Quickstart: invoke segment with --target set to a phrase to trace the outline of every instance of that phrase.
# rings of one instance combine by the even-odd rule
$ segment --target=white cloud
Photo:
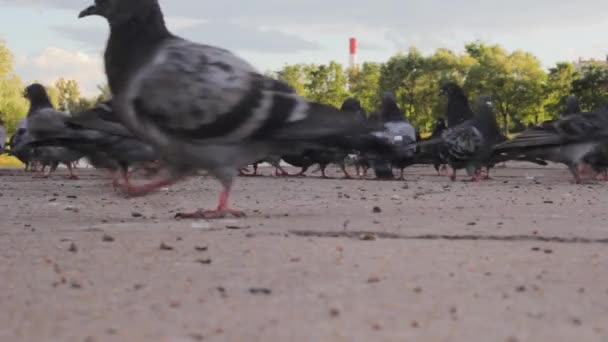
[[[56,47],[49,47],[37,54],[26,56],[17,56],[16,63],[16,69],[21,78],[26,82],[32,82],[37,81],[47,84],[52,84],[57,80],[62,77],[66,79],[75,79],[79,84],[84,96],[89,96],[96,95],[97,91],[96,85],[105,82],[105,78],[102,61],[100,56],[79,51],[72,51]]]

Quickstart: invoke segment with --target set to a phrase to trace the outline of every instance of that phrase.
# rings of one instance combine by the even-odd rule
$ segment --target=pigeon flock
[[[404,179],[404,169],[415,164],[432,164],[439,176],[451,169],[451,179],[456,181],[456,171],[464,169],[472,182],[490,178],[490,169],[499,163],[515,160],[545,165],[550,161],[567,165],[577,183],[582,181],[581,173],[589,172],[608,181],[608,107],[582,113],[575,98],[569,98],[566,111],[560,118],[531,127],[510,140],[500,133],[490,97],[480,95],[472,109],[461,87],[453,83],[438,85],[441,94],[447,97],[447,116],[437,120],[430,137],[423,140],[399,108],[393,94],[384,92],[378,113],[367,114],[357,99],[347,99],[340,109],[310,101],[294,92],[287,84],[263,75],[241,58],[224,49],[192,42],[174,35],[167,29],[158,0],[101,0],[82,11],[78,17],[101,16],[107,20],[110,30],[104,56],[105,70],[112,98],[83,113],[67,114],[54,109],[43,85],[33,84],[25,88],[24,95],[31,105],[29,111],[9,141],[6,151],[32,169],[43,168],[43,177],[47,177],[62,163],[69,169],[70,177],[75,179],[74,168],[78,160],[86,158],[93,167],[110,171],[114,188],[132,196],[143,196],[204,170],[219,181],[222,187],[217,208],[177,214],[177,218],[208,219],[245,215],[229,205],[229,198],[235,177],[257,175],[259,163],[268,163],[274,167],[276,177],[304,176],[311,167],[318,166],[323,178],[329,165],[338,165],[346,178],[353,178],[347,166],[354,165],[358,177],[367,178],[369,168],[373,169],[377,179]],[[131,174],[138,169],[145,169],[151,178],[143,184],[131,182]],[[282,162],[302,169],[298,174],[290,175],[283,167]],[[3,128],[0,132],[0,141],[5,142]]]

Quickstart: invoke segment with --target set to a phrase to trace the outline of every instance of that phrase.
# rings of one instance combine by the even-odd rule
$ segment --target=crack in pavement
[[[382,239],[420,240],[435,240],[458,241],[495,241],[518,242],[540,242],[551,243],[574,244],[608,244],[608,238],[597,239],[581,237],[556,237],[529,235],[476,235],[472,234],[462,235],[431,234],[415,235],[405,235],[393,233],[365,231],[321,231],[299,230],[292,230],[288,232],[298,237],[338,238],[345,238],[361,240],[361,236],[371,236]]]

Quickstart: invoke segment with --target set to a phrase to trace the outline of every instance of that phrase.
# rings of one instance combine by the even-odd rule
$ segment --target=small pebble
[[[102,238],[102,241],[105,242],[114,242],[115,240],[112,236],[105,234],[104,234]]]
[[[360,240],[365,241],[372,241],[376,240],[376,236],[368,233],[369,234],[361,234],[359,237]]]
[[[249,292],[254,295],[269,295],[273,292],[269,289],[265,288],[253,288],[249,289]]]
[[[161,250],[170,251],[175,249],[173,247],[168,245],[163,242],[162,242],[159,247]]]

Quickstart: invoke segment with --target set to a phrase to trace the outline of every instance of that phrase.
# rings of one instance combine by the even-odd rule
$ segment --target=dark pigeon
[[[6,140],[7,136],[6,135],[6,131],[4,127],[4,122],[2,117],[0,116],[0,154],[3,154],[5,151]],[[1,115],[1,111],[0,114]]]
[[[565,108],[564,112],[560,116],[563,117],[582,112],[581,110],[579,101],[577,97],[571,95],[566,98],[565,104]]]
[[[29,155],[31,161],[41,162],[44,165],[51,165],[50,173],[44,173],[43,178],[47,178],[50,174],[55,171],[60,162],[65,164],[69,171],[69,179],[79,179],[74,173],[72,165],[84,156],[80,153],[63,146],[46,146],[36,147],[30,150],[29,143],[34,141],[43,140],[61,130],[65,119],[71,117],[67,113],[56,111],[53,107],[45,88],[41,84],[35,83],[26,87],[24,94],[25,98],[29,101],[30,107],[26,117],[27,121],[25,131],[19,144],[15,144],[15,155]]]
[[[393,158],[389,160],[392,167],[400,170],[400,175],[399,180],[404,180],[404,169],[415,163],[416,144],[417,138],[415,129],[406,118],[404,113],[400,110],[392,93],[386,93],[383,95],[380,115],[384,123],[384,130],[376,134],[389,142],[402,147],[402,151],[406,152],[398,158]]]
[[[363,121],[367,121],[368,119],[367,113],[363,107],[358,99],[350,97],[344,101],[341,107],[341,111],[354,113],[359,119]],[[353,151],[354,160],[353,161],[356,171],[357,175],[362,178],[366,178],[368,170],[371,167],[370,162],[368,157],[359,151]]]
[[[558,119],[529,128],[510,141],[496,146],[495,152],[504,156],[518,157],[522,155],[529,157],[534,157],[544,160],[565,164],[569,169],[577,183],[581,183],[580,171],[585,163],[597,163],[604,158],[594,159],[602,155],[608,140],[608,113],[604,108],[590,112],[578,113],[563,116]]]
[[[489,97],[485,96],[480,96],[477,102],[477,107],[473,118],[444,131],[440,139],[427,141],[420,144],[421,146],[434,145],[438,145],[440,149],[440,154],[442,159],[446,160],[452,169],[451,179],[456,181],[456,172],[460,169],[465,168],[472,181],[478,181],[480,178],[480,170],[485,161],[492,155],[493,147],[500,138],[500,133]]]
[[[124,184],[130,184],[127,175],[130,166],[146,166],[160,159],[154,148],[138,139],[118,121],[112,108],[112,100],[107,100],[99,103],[90,110],[76,114],[75,116],[63,118],[61,124],[52,134],[48,133],[42,138],[37,139],[29,145],[34,146],[60,146],[80,153],[85,156],[94,167],[111,171],[113,175],[113,186],[118,187]]]
[[[439,141],[441,138],[443,133],[447,128],[444,118],[440,117],[436,121],[433,127],[433,130],[430,136],[424,139],[418,136],[417,139],[420,143],[417,149],[415,158],[417,164],[432,164],[438,175],[441,176],[443,171],[444,173],[447,168],[447,161],[443,159],[440,153],[440,146],[439,144],[424,146],[425,141]]]
[[[155,147],[170,172],[166,177],[146,184],[125,186],[124,190],[133,195],[142,195],[171,184],[204,168],[221,182],[223,188],[217,209],[176,215],[181,218],[216,218],[228,215],[243,216],[243,212],[229,209],[228,200],[234,177],[240,168],[269,155],[298,154],[304,150],[324,145],[373,149],[381,153],[394,153],[391,146],[370,140],[359,141],[353,138],[373,129],[353,120],[351,115],[307,100],[299,96],[275,90],[276,82],[262,75],[248,63],[226,50],[185,40],[170,33],[167,28],[157,0],[106,0],[97,2],[80,13],[79,17],[98,15],[106,18],[110,25],[110,34],[104,56],[108,84],[112,92],[114,109],[124,124],[139,138]]]
[[[469,105],[469,101],[462,88],[458,85],[452,82],[450,82],[443,85],[440,89],[440,94],[447,97],[447,127],[452,128],[474,118],[474,114]]]

